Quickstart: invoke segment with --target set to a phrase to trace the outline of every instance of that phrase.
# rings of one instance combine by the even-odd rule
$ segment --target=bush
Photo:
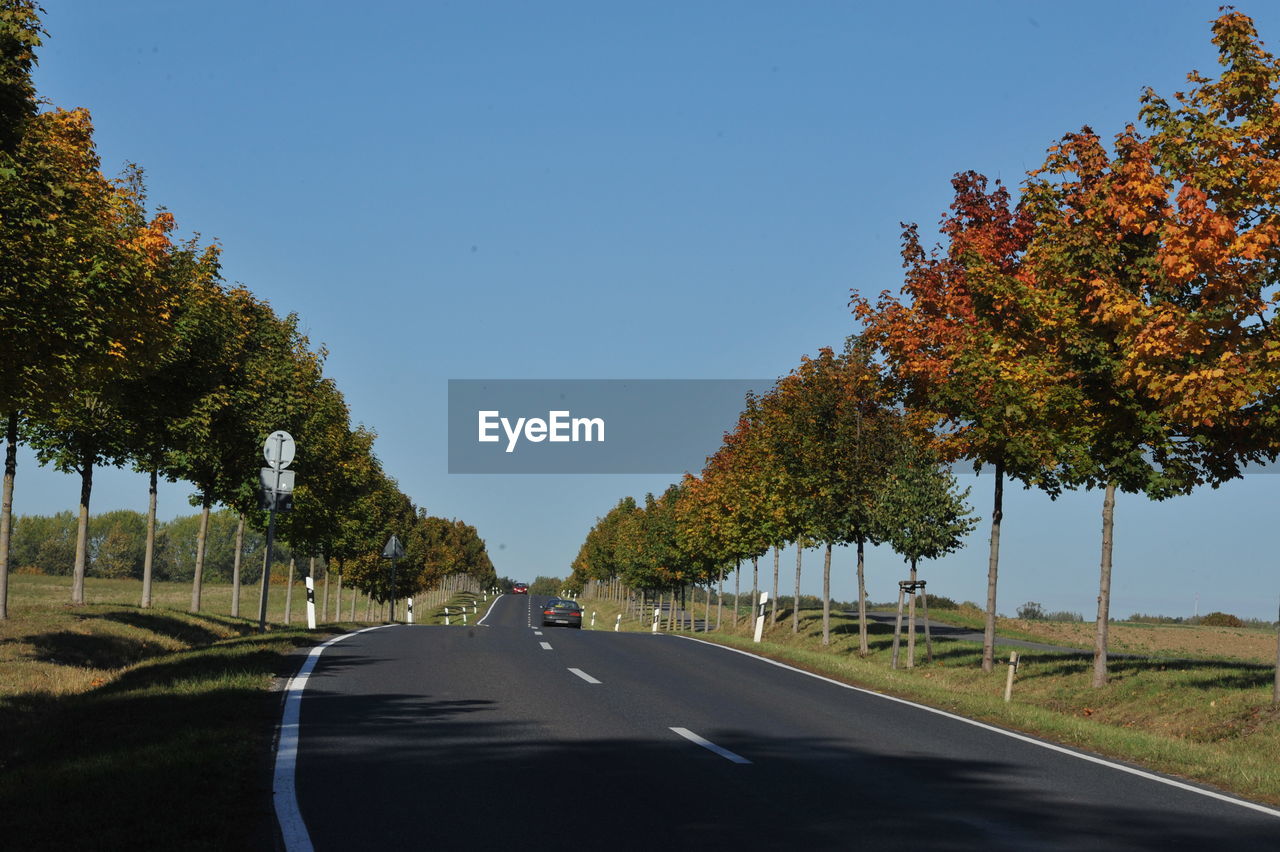
[[[1202,617],[1199,621],[1200,625],[1211,626],[1236,627],[1243,627],[1244,623],[1241,619],[1231,614],[1220,612],[1212,612]]]
[[[1016,614],[1016,618],[1024,620],[1044,620],[1047,616],[1038,602],[1027,602],[1018,607]]]
[[[1050,622],[1073,623],[1079,623],[1084,621],[1083,614],[1066,611],[1055,611],[1046,614],[1044,618]]]
[[[926,594],[926,598],[929,609],[942,609],[951,610],[958,609],[959,605],[955,601],[949,597],[931,594]]]
[[[1186,620],[1182,617],[1175,617],[1159,615],[1152,615],[1140,613],[1134,613],[1127,620],[1134,623],[1151,624],[1182,624]]]

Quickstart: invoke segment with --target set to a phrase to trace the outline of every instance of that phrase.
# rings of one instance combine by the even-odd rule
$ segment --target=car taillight
[[[556,611],[549,609],[548,610],[544,610],[544,615],[554,615]]]

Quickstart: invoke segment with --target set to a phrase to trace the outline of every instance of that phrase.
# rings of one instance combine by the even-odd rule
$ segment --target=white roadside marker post
[[[449,607],[445,606],[444,609],[444,622],[446,626],[450,626],[450,616]]]
[[[652,633],[656,634],[659,630],[660,614],[660,608],[655,607],[653,614]]]
[[[414,624],[414,598],[411,597],[407,599],[407,620],[410,625]]]
[[[1011,701],[1011,697],[1015,673],[1018,667],[1018,655],[1016,651],[1010,653],[1010,659],[1004,695],[1004,700],[1007,704]]]
[[[758,608],[758,612],[755,623],[754,638],[755,643],[761,643],[764,624],[766,603],[768,599],[768,591],[760,592]]]
[[[463,625],[467,625],[468,621],[467,620],[467,614],[465,611],[465,607],[462,616],[462,621]]]
[[[316,629],[316,613],[313,578],[309,574],[305,579],[307,616],[308,628],[312,630]]]
[[[622,617],[622,613],[618,613],[616,617],[614,631],[616,632],[620,632],[620,625]]]
[[[595,628],[596,618],[596,611],[593,610],[592,613],[590,626],[592,630]]]

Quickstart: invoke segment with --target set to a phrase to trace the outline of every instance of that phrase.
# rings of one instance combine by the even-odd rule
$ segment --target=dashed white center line
[[[571,667],[567,670],[569,671],[590,684],[602,684],[599,680],[586,673],[580,669]]]
[[[539,636],[543,635],[542,631],[536,630],[535,629],[534,634],[535,636]]]
[[[707,749],[732,762],[739,764],[751,764],[751,761],[713,743],[686,728],[678,727],[670,727],[672,731],[694,743]]]
[[[547,650],[552,650],[552,645],[548,642],[543,641],[539,643],[542,649]]]

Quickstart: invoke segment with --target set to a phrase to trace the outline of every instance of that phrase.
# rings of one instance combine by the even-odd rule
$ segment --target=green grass
[[[317,632],[278,626],[258,635],[256,620],[162,608],[141,610],[135,604],[95,603],[75,607],[62,603],[60,578],[16,577],[9,620],[0,621],[0,812],[3,816],[3,846],[8,849],[227,849],[270,848],[274,829],[270,790],[271,741],[279,712],[279,695],[269,690],[274,678],[292,671],[291,651],[356,625],[339,625]],[[113,596],[120,589],[90,579],[90,599]]]

